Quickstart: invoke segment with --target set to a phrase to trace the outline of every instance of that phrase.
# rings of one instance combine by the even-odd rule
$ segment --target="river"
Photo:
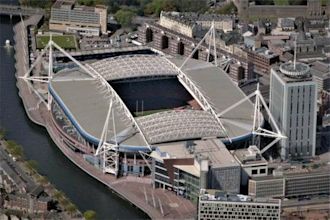
[[[15,62],[13,48],[4,48],[5,40],[9,39],[13,44],[13,25],[20,20],[14,16],[12,20],[7,16],[0,16],[0,128],[4,128],[7,134],[7,138],[15,141],[23,147],[27,159],[38,161],[38,169],[42,175],[45,175],[57,188],[65,193],[78,207],[83,212],[90,209],[96,211],[98,219],[144,219],[148,217],[142,212],[117,196],[106,187],[75,166],[69,159],[65,157],[52,141],[45,129],[31,122],[28,118],[25,112],[15,84],[16,83],[14,62]]]

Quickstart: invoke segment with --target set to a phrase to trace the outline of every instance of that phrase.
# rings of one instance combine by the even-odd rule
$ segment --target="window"
[[[265,174],[266,173],[266,169],[260,169],[260,174]]]
[[[252,175],[254,175],[258,174],[258,170],[252,170]]]

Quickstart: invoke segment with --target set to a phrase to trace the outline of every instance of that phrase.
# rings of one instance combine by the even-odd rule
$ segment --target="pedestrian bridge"
[[[30,16],[38,14],[44,14],[45,12],[43,9],[27,7],[22,6],[18,5],[10,5],[0,4],[0,15],[21,16],[19,15],[26,16]]]

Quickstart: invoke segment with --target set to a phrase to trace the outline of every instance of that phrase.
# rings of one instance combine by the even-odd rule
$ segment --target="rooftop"
[[[286,62],[288,63],[284,63],[279,66],[278,65],[274,65],[272,69],[273,69],[282,80],[288,83],[302,82],[305,81],[311,81],[312,79],[310,72],[310,67],[306,64],[298,62],[297,62],[295,67],[294,63],[290,62]]]
[[[75,0],[58,0],[51,6],[54,8],[68,8],[68,9],[72,7],[75,3]]]
[[[232,194],[221,191],[210,189],[206,189],[205,192],[202,188],[201,193],[201,197],[199,198],[203,201],[213,201],[232,202],[237,202],[256,203],[271,203],[280,205],[280,200],[276,199],[262,198],[254,198],[246,195],[238,194]]]
[[[267,164],[267,162],[264,157],[260,154],[259,149],[255,146],[251,146],[248,148],[235,150],[233,153],[234,157],[243,165],[247,165],[262,164]]]
[[[214,14],[201,14],[193,12],[177,12],[173,11],[169,12],[162,11],[161,16],[164,16],[185,24],[192,26],[198,22],[199,21],[213,21],[231,20],[233,19],[232,16],[228,15]]]
[[[160,56],[151,55],[151,54],[149,55],[127,55],[108,58],[92,63],[91,66],[103,76],[107,81],[139,77],[148,76],[176,76],[177,72],[173,66],[165,59]]]
[[[205,140],[189,141],[172,143],[166,144],[162,144],[157,146],[158,154],[159,155],[158,159],[163,159],[174,158],[178,159],[191,158],[195,158],[199,161],[201,159],[208,159],[210,165],[214,168],[222,167],[239,166],[235,159],[230,153],[222,142],[218,139],[207,139]]]
[[[103,128],[109,104],[109,98],[113,93],[109,92],[98,78],[92,78],[80,68],[63,70],[56,74],[49,85],[50,92],[82,136],[93,143],[97,144]],[[169,111],[136,118],[137,121],[150,144],[175,141],[187,139],[198,139],[206,137],[225,137],[215,119],[209,112],[196,110],[169,110]],[[177,67],[181,66],[183,60],[178,58],[167,58],[157,55],[145,55],[132,55],[106,59],[90,64],[106,80],[111,80],[168,75],[176,76],[178,72]],[[196,60],[189,60],[182,71],[192,80],[211,104],[216,113],[220,113],[227,108],[246,96],[230,79],[224,72],[210,63]],[[229,136],[233,141],[248,137],[251,133],[253,118],[253,107],[251,101],[246,101],[239,107],[227,113],[220,118]],[[117,135],[121,136],[121,144],[136,146],[145,146],[141,135],[127,118],[120,106],[114,103],[114,112]]]
[[[269,59],[273,58],[278,56],[278,54],[271,52],[273,51],[267,50],[269,49],[265,47],[261,47],[261,48],[256,49],[254,52],[259,55],[263,56]]]
[[[330,164],[318,165],[314,169],[313,166],[314,162],[310,167],[303,167],[298,165],[296,166],[292,166],[288,169],[284,169],[280,167],[272,172],[274,173],[267,176],[257,177],[252,177],[252,179],[257,180],[267,180],[278,179],[287,178],[285,179],[293,178],[308,177],[322,175],[326,175],[330,176]]]
[[[327,79],[330,78],[330,64],[324,63],[326,62],[317,61],[311,64],[311,70],[312,74],[318,77],[323,79]]]
[[[285,28],[294,28],[294,19],[290,18],[279,18],[278,21],[279,21],[278,24],[280,27]]]

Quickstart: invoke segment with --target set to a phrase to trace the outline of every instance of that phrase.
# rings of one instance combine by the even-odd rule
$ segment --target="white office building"
[[[282,133],[288,137],[280,141],[281,149],[281,158],[285,160],[288,159],[309,158],[315,156],[316,132],[317,91],[316,84],[312,79],[310,72],[310,68],[307,64],[299,63],[294,64],[292,63],[286,63],[278,67],[271,68],[270,95],[270,110],[280,128]]]

